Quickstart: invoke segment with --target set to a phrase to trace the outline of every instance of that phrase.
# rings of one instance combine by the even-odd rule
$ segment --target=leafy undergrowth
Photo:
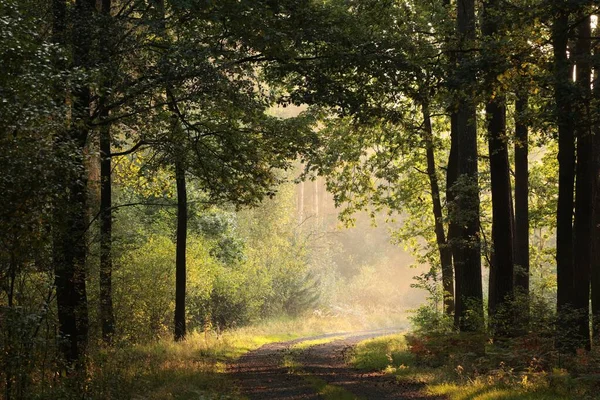
[[[346,332],[366,328],[371,322],[360,318],[310,315],[300,319],[282,319],[265,322],[259,325],[227,331],[220,335],[213,332],[190,333],[185,341],[177,342],[167,339],[144,345],[118,344],[111,348],[100,348],[92,350],[87,363],[88,367],[85,380],[75,374],[70,383],[67,378],[59,379],[54,386],[37,397],[41,399],[146,399],[152,400],[165,399],[216,399],[239,398],[235,388],[226,374],[226,363],[233,361],[247,352],[269,343],[334,332]],[[320,344],[315,342],[303,346]]]
[[[513,361],[506,352],[500,352],[490,344],[473,337],[445,334],[435,338],[396,334],[365,341],[359,344],[351,355],[349,361],[354,367],[365,370],[382,370],[394,375],[399,381],[424,383],[424,393],[446,396],[449,400],[550,400],[591,399],[600,398],[595,394],[599,392],[597,384],[592,377],[586,376],[572,376],[563,370],[555,369],[547,371],[534,359],[522,369],[511,367],[501,359],[505,358]],[[485,348],[485,356],[475,352],[474,347]],[[471,347],[465,353],[465,343],[469,343]]]

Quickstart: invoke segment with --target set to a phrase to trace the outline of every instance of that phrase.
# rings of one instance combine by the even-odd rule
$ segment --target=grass
[[[256,349],[265,344],[328,333],[349,331],[366,327],[358,321],[350,318],[323,317],[310,315],[301,319],[283,319],[268,321],[255,326],[241,328],[225,332],[218,336],[213,332],[190,333],[186,340],[177,343],[168,338],[144,345],[117,345],[112,348],[97,348],[91,352],[88,361],[88,369],[84,387],[78,390],[84,392],[85,399],[146,399],[150,400],[167,399],[181,400],[194,399],[215,399],[240,398],[226,373],[226,365],[249,351]],[[65,382],[66,377],[61,384],[55,386],[41,395],[40,399],[71,399],[75,383]],[[316,340],[297,345],[296,351],[326,342],[322,340]]]
[[[357,396],[352,393],[347,391],[341,387],[329,384],[323,380],[313,376],[307,375],[304,378],[325,400],[361,400],[361,398]]]
[[[414,354],[410,352],[404,334],[395,334],[361,342],[350,356],[349,361],[354,367],[365,370],[379,370],[395,375],[398,380],[408,382],[418,382],[423,384],[423,394],[442,395],[451,400],[563,400],[578,398],[583,398],[563,388],[551,385],[551,381],[543,374],[534,375],[535,380],[528,379],[526,375],[521,376],[509,370],[499,369],[492,373],[475,377],[468,377],[464,375],[462,366],[445,365],[435,368],[420,364]]]
[[[483,383],[472,383],[465,385],[461,385],[450,383],[441,383],[428,386],[427,392],[434,395],[445,395],[454,400],[573,400],[572,396],[564,396],[545,389],[535,389],[531,391],[524,390],[523,388],[515,388],[507,387],[503,388]]]

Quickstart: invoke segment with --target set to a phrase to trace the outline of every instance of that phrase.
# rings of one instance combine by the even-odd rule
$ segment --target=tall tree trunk
[[[491,93],[486,107],[487,128],[490,166],[492,203],[492,234],[493,262],[490,268],[490,285],[489,308],[490,321],[496,336],[509,336],[514,325],[512,307],[514,292],[514,266],[513,262],[512,207],[511,186],[509,168],[508,149],[506,135],[506,115],[505,96]],[[484,15],[482,33],[491,45],[491,50],[495,50],[494,37],[499,34],[497,19],[498,8],[496,0],[487,0],[484,4]],[[495,85],[496,77],[500,71],[492,67],[486,78],[487,89],[492,93],[495,92]],[[492,60],[492,65],[497,64],[496,60]]]
[[[440,256],[442,279],[444,294],[444,312],[450,316],[454,311],[454,280],[452,264],[452,256],[451,249],[447,243],[444,229],[442,207],[436,169],[432,127],[431,122],[431,117],[428,102],[422,103],[422,111],[424,122],[425,133],[424,137],[426,146],[427,172],[430,184],[434,218],[434,225],[438,249]]]
[[[111,162],[110,151],[111,145],[110,126],[102,126],[100,133],[101,166],[100,227],[100,317],[101,321],[102,337],[105,342],[110,343],[115,331],[115,324],[112,297],[112,199],[111,176]],[[108,113],[101,115],[108,118]]]
[[[600,336],[600,44],[596,44],[594,50],[595,62],[593,66],[594,74],[594,80],[593,101],[595,113],[595,119],[593,120],[595,164],[594,169],[595,177],[593,231],[592,235],[593,241],[591,272],[591,297],[593,321],[593,338],[594,344],[598,344]],[[600,34],[600,27],[597,27],[594,33],[595,37]]]
[[[109,123],[100,127],[100,151],[101,155],[100,188],[100,305],[100,314],[102,337],[106,343],[110,343],[115,331],[115,323],[112,296],[112,185],[111,174],[112,170],[111,163],[111,127]],[[111,0],[102,0],[101,14],[105,19],[103,26],[102,50],[105,66],[108,66],[110,60],[109,51],[109,43],[110,32],[107,28],[111,7]],[[107,99],[105,94],[99,99],[100,118],[106,120],[109,116],[109,112],[106,108]],[[110,86],[110,81],[105,88],[105,92]]]
[[[463,331],[480,331],[483,326],[483,299],[481,275],[480,222],[480,211],[478,182],[477,149],[476,105],[469,93],[463,93],[459,97],[457,116],[458,177],[454,190],[458,187],[460,193],[456,198],[458,213],[460,220],[460,226],[457,230],[458,251],[460,258],[455,261],[457,272],[456,281],[460,281],[461,295],[456,297],[456,316],[459,328]],[[467,48],[473,44],[476,38],[475,25],[475,5],[474,0],[458,1],[457,24],[457,32],[463,48]],[[476,81],[475,73],[470,69],[471,55],[466,52],[459,52],[457,59],[460,78],[465,84],[467,92],[472,88]]]
[[[454,189],[458,176],[458,143],[457,120],[457,113],[452,111],[450,116],[451,130],[451,143],[447,168],[446,185],[446,196],[448,219],[448,229],[447,242],[451,250],[455,283],[454,292],[454,325],[458,330],[459,317],[456,309],[457,305],[457,298],[462,297],[462,290],[461,283],[457,278],[461,272],[459,269],[461,264],[460,259],[460,252],[457,245],[458,237],[458,212],[455,198]]]
[[[577,40],[574,53],[576,65],[576,79],[577,97],[575,102],[577,119],[575,126],[577,142],[576,191],[575,200],[574,235],[574,262],[573,283],[574,293],[573,302],[576,320],[577,332],[574,338],[576,348],[585,348],[589,350],[591,345],[590,337],[589,322],[590,280],[592,247],[593,189],[595,185],[593,144],[594,140],[591,129],[590,106],[591,95],[590,90],[591,83],[590,79],[591,71],[590,62],[591,38],[590,18],[588,13],[582,10],[578,17],[579,23],[576,30],[576,36]]]
[[[182,139],[176,136],[180,129],[180,123],[177,110],[177,100],[174,93],[173,87],[168,78],[169,69],[164,66],[162,72],[166,81],[165,90],[169,110],[171,113],[172,121],[168,139],[170,142],[173,153],[175,172],[177,195],[177,218],[176,241],[176,267],[174,329],[174,341],[180,341],[186,338],[186,258],[187,234],[187,195],[185,171],[185,161],[183,149],[176,143]],[[158,34],[167,39],[166,24],[166,13],[164,0],[153,0],[157,20]]]
[[[528,179],[529,175],[528,168],[528,126],[525,117],[528,107],[528,94],[524,91],[518,91],[515,106],[515,134],[516,138],[514,151],[515,157],[515,224],[514,253],[515,275],[515,292],[519,299],[519,304],[522,308],[519,318],[521,331],[527,329],[529,318],[529,239],[529,225],[528,196],[529,188]]]
[[[87,177],[84,154],[88,136],[90,109],[90,89],[85,83],[74,89],[72,93],[72,126],[57,142],[58,155],[61,159],[63,169],[59,174],[58,193],[55,206],[55,229],[53,237],[53,247],[59,328],[59,347],[67,363],[78,362],[86,350],[88,338],[88,316],[86,286],[86,266],[87,246],[86,242],[87,220]],[[72,41],[73,47],[73,65],[85,70],[89,65],[90,37],[91,20],[95,2],[91,0],[78,0],[75,4]],[[54,17],[66,15],[66,3],[61,1],[54,1]],[[54,25],[55,29],[63,29],[66,25],[64,21],[58,21]],[[56,32],[64,38],[64,32]]]
[[[458,176],[458,166],[457,162],[458,148],[457,115],[455,104],[451,104],[449,108],[450,116],[450,133],[451,143],[446,174],[446,197],[448,221],[447,243],[450,249],[452,260],[452,264],[454,275],[454,319],[455,327],[458,328],[458,317],[456,311],[456,298],[460,296],[462,292],[460,287],[460,283],[456,278],[458,274],[456,262],[460,257],[456,243],[457,234],[456,211],[455,197],[453,188]],[[453,73],[450,73],[448,88],[451,93],[457,90],[453,77]],[[456,63],[456,56],[454,52],[449,51],[449,65],[455,67]],[[451,4],[450,0],[444,0],[444,6],[448,8]],[[446,42],[450,42],[451,38],[447,37]]]
[[[557,210],[557,238],[556,243],[557,275],[557,308],[559,320],[557,326],[557,345],[559,349],[567,350],[570,346],[571,326],[569,318],[573,305],[574,290],[573,285],[573,227],[572,223],[573,211],[573,195],[575,172],[575,152],[572,109],[571,110],[570,70],[567,55],[567,47],[569,36],[569,12],[563,8],[556,11],[556,16],[552,28],[552,40],[554,52],[554,92],[557,112],[558,136],[559,188]]]
[[[181,161],[176,161],[175,169],[176,173],[177,201],[177,217],[176,262],[176,286],[175,315],[174,320],[175,328],[174,337],[176,341],[184,339],[186,334],[186,315],[185,308],[186,286],[186,253],[187,231],[187,196],[185,170]]]

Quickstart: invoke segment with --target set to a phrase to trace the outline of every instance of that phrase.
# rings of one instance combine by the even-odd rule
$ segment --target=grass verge
[[[255,326],[241,328],[225,332],[221,336],[211,332],[191,333],[183,342],[174,342],[169,338],[142,345],[136,345],[125,343],[116,344],[111,348],[96,347],[91,349],[87,364],[86,376],[82,379],[80,375],[62,379],[35,398],[58,400],[75,398],[73,393],[78,393],[77,398],[110,400],[131,399],[165,400],[218,399],[240,398],[226,373],[227,363],[232,362],[247,352],[269,343],[328,333],[352,330],[365,325],[348,317],[338,318],[330,316],[324,317],[310,315],[300,319],[282,319],[267,321]]]
[[[400,381],[411,383],[422,383],[425,394],[446,396],[450,400],[561,400],[591,398],[595,397],[580,397],[566,387],[555,384],[556,380],[544,373],[519,374],[501,364],[497,369],[486,373],[465,375],[463,365],[450,363],[433,367],[422,364],[410,350],[404,334],[395,334],[361,342],[354,350],[350,357],[349,362],[358,369],[384,371],[395,376]]]

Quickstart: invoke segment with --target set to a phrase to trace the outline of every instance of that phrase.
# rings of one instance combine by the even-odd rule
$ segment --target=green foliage
[[[454,327],[454,322],[452,316],[448,316],[447,314],[441,312],[438,307],[434,307],[431,303],[420,306],[409,318],[416,332],[439,333],[447,333],[452,331]]]
[[[190,330],[222,330],[243,326],[261,319],[281,315],[299,315],[320,305],[323,291],[319,275],[311,269],[306,250],[308,238],[297,234],[292,208],[294,204],[294,187],[290,184],[281,186],[278,197],[257,208],[237,212],[214,206],[207,208],[191,199],[190,232],[187,245],[187,321]],[[136,203],[140,200],[141,206],[120,208],[115,226],[114,247],[116,254],[113,288],[118,340],[140,343],[167,335],[171,331],[174,306],[175,257],[174,224],[169,198],[143,197],[124,188],[119,194],[119,201]],[[165,207],[142,205],[147,203],[168,205]],[[206,198],[201,194],[194,194],[199,201]],[[98,301],[95,294],[89,300]]]
[[[364,341],[357,345],[350,354],[349,361],[354,367],[362,370],[373,371],[379,371],[387,369],[389,367],[397,368],[407,364],[411,361],[411,356],[406,353],[406,342],[404,334],[390,335]]]

